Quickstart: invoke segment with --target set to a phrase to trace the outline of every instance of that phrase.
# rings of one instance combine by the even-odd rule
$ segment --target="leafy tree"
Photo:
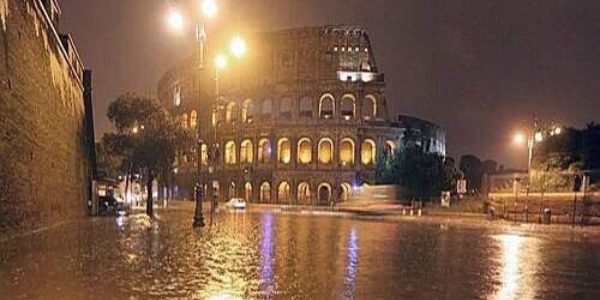
[[[115,153],[122,157],[122,164],[140,172],[145,180],[148,192],[147,198],[146,213],[151,216],[153,215],[153,204],[152,185],[155,179],[166,178],[171,171],[176,157],[180,156],[186,149],[190,149],[193,141],[191,132],[183,129],[157,100],[137,96],[133,94],[126,94],[119,97],[109,105],[107,116],[116,128],[116,133],[105,134],[102,141]]]
[[[485,172],[485,168],[483,162],[475,155],[468,154],[461,156],[459,166],[460,170],[464,173],[467,183],[468,189],[471,190],[480,191],[482,182],[482,178]]]
[[[376,167],[376,182],[379,184],[398,184],[402,189],[403,196],[409,199],[417,199],[426,200],[438,196],[442,190],[454,189],[456,185],[456,180],[458,173],[454,166],[454,159],[446,159],[434,153],[426,153],[419,147],[414,145],[410,145],[405,147],[399,147],[395,149],[394,153],[386,156],[380,155]]]
[[[489,159],[488,159],[483,162],[483,167],[485,175],[486,174],[493,174],[498,172],[499,170],[499,165],[497,161]]]

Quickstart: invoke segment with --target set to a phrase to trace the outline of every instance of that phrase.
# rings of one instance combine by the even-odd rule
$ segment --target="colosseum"
[[[325,205],[349,200],[354,189],[367,184],[375,184],[375,163],[379,156],[406,142],[414,142],[422,146],[424,150],[445,155],[445,139],[443,131],[434,124],[417,119],[392,116],[386,99],[384,75],[379,71],[368,33],[361,26],[327,26],[293,29],[252,35],[248,39],[250,52],[243,58],[230,60],[226,69],[219,71],[208,63],[201,73],[192,57],[167,72],[158,84],[158,94],[161,102],[169,107],[184,127],[192,128],[199,133],[198,149],[192,149],[177,162],[174,190],[175,196],[189,197],[191,188],[199,175],[203,185],[221,201],[234,197],[242,197],[251,202],[280,204]],[[404,137],[408,129],[411,133],[411,141]]]

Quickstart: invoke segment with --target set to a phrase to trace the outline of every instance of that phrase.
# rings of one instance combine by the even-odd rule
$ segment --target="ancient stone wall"
[[[86,158],[84,143],[84,109],[82,79],[82,66],[73,43],[69,36],[59,35],[52,23],[58,24],[47,5],[56,5],[56,1],[20,0],[0,0],[0,187],[0,235],[56,224],[63,221],[83,217],[86,213],[89,169]]]

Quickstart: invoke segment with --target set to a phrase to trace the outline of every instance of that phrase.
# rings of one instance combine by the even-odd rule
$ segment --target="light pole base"
[[[204,217],[201,215],[199,216],[194,216],[193,227],[196,228],[204,227],[205,225],[204,221]]]

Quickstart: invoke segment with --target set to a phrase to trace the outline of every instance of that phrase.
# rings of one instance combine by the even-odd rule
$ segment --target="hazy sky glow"
[[[511,142],[511,134],[534,113],[541,118],[579,127],[590,121],[600,122],[600,0],[540,0],[536,1],[508,0],[279,0],[221,0],[219,14],[211,25],[213,29],[237,31],[269,30],[298,26],[336,24],[364,24],[370,32],[379,67],[386,75],[388,102],[397,113],[412,115],[432,120],[447,129],[449,154],[457,158],[463,153],[472,153],[484,158],[493,158],[506,165],[523,167],[526,163],[526,150],[514,147]],[[86,66],[94,71],[94,92],[96,131],[100,134],[110,128],[105,116],[107,104],[123,92],[130,91],[154,96],[157,82],[164,71],[192,51],[193,34],[176,35],[165,26],[165,13],[178,1],[158,0],[60,0],[63,10],[62,30],[73,35]],[[180,0],[184,3],[198,0]]]

